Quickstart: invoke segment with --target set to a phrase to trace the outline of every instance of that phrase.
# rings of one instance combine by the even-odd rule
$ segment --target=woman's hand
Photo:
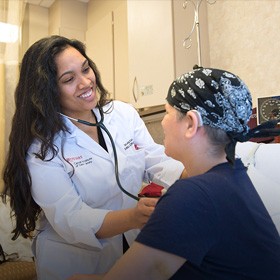
[[[153,212],[158,201],[158,198],[155,198],[141,197],[136,206],[132,209],[131,222],[134,223],[135,223],[135,228],[139,228],[141,229],[147,222],[149,218]]]
[[[112,211],[108,212],[104,219],[103,223],[100,228],[96,234],[96,237],[100,239],[109,238],[116,235],[120,234],[132,229],[141,229],[146,223],[154,210],[156,204],[159,198],[151,198],[143,197],[138,201],[137,205],[133,208]]]

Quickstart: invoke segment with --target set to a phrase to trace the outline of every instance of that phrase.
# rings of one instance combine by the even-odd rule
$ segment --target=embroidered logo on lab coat
[[[130,148],[134,143],[133,139],[131,139],[127,141],[124,145],[124,149],[126,150]]]
[[[85,159],[84,160],[83,156],[75,156],[77,157],[72,157],[65,159],[72,164],[73,164],[74,167],[79,167],[90,164],[93,162],[92,159],[92,157]]]

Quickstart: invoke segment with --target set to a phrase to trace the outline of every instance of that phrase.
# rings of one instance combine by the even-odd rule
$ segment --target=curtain
[[[8,139],[11,127],[11,122],[14,111],[14,92],[18,80],[19,70],[19,52],[21,41],[21,37],[20,35],[25,5],[24,0],[0,0],[0,22],[16,25],[19,27],[18,40],[13,43],[6,43],[0,42],[0,133],[0,170],[2,175],[5,158],[8,148]],[[0,193],[3,188],[3,181],[1,175],[0,186]]]

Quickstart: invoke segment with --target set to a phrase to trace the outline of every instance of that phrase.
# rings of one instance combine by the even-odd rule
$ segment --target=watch
[[[268,97],[262,97],[258,98],[258,108],[257,106],[258,112],[258,123],[260,124],[269,120],[276,119],[280,119],[280,96],[272,96]]]

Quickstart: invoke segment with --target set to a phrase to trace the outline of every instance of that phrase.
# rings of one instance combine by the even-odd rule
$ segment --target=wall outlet
[[[141,87],[140,91],[142,96],[152,95],[153,93],[153,87],[152,85],[148,85],[148,86]]]

